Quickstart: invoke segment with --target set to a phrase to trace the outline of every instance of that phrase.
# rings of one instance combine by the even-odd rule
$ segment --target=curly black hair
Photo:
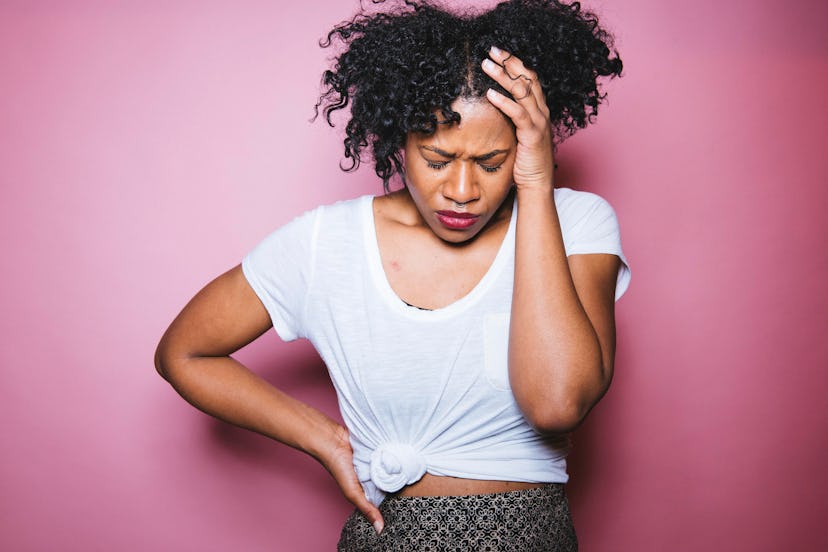
[[[332,29],[319,46],[330,47],[338,38],[344,46],[332,69],[323,73],[323,91],[316,106],[318,116],[320,105],[330,126],[333,112],[351,105],[351,117],[346,126],[343,154],[353,162],[346,172],[358,168],[367,147],[373,157],[375,170],[387,192],[390,179],[403,171],[402,151],[408,132],[434,133],[438,123],[437,112],[447,122],[459,122],[461,116],[450,108],[457,98],[481,98],[489,87],[509,94],[482,71],[481,63],[493,45],[513,54],[537,74],[548,105],[556,144],[593,121],[604,96],[598,86],[598,78],[620,76],[622,64],[610,35],[600,27],[596,15],[582,9],[578,1],[568,4],[555,0],[515,0],[502,2],[489,11],[481,14],[448,12],[425,1],[402,0],[381,13],[362,13]]]

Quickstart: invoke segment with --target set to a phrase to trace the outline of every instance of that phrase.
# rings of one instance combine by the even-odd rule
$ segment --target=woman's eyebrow
[[[457,154],[450,153],[433,146],[425,146],[420,146],[420,148],[429,151],[446,158],[453,159],[457,157]],[[498,149],[479,156],[475,156],[472,158],[476,161],[485,161],[504,153],[508,153],[509,150]]]
[[[490,159],[496,156],[504,153],[508,153],[509,150],[494,150],[490,152],[483,155],[472,158],[476,161],[485,161]]]
[[[421,150],[426,150],[437,154],[443,157],[454,159],[456,156],[456,154],[449,153],[436,147],[432,146],[419,146]]]

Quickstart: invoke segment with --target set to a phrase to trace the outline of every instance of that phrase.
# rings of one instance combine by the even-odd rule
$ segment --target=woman
[[[625,290],[629,277],[612,208],[596,195],[554,188],[554,145],[594,118],[601,98],[596,78],[620,75],[621,63],[594,17],[573,6],[546,1],[515,1],[479,15],[456,15],[413,2],[375,15],[360,15],[330,32],[326,46],[336,37],[345,44],[332,69],[324,74],[326,89],[319,103],[326,115],[351,105],[344,152],[357,166],[367,150],[388,193],[389,182],[398,175],[404,185],[398,191],[317,208],[274,232],[235,267],[205,287],[184,309],[161,339],[155,359],[159,371],[184,398],[203,411],[309,453],[326,467],[356,510],[343,527],[339,550],[491,549],[496,550],[575,550],[577,546],[564,493],[567,436],[606,392],[612,376],[614,349],[614,302]],[[229,356],[273,326],[283,339],[309,338],[328,366],[346,427],[275,389]]]

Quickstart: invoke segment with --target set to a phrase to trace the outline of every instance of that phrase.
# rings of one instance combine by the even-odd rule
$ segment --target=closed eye
[[[427,166],[432,169],[439,170],[444,168],[448,165],[448,161],[442,162],[436,162],[434,161],[426,160]]]

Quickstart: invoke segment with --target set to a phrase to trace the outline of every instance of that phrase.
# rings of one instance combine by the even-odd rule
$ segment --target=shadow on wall
[[[580,502],[588,496],[595,494],[600,495],[601,482],[596,479],[616,473],[611,464],[613,455],[617,453],[615,439],[611,436],[636,431],[632,428],[619,427],[619,422],[625,421],[619,410],[625,404],[624,389],[628,384],[622,381],[635,363],[630,351],[622,349],[616,354],[615,367],[615,378],[608,392],[588,416],[584,423],[572,434],[573,451],[568,460],[568,467],[571,477],[568,491],[570,500]]]

